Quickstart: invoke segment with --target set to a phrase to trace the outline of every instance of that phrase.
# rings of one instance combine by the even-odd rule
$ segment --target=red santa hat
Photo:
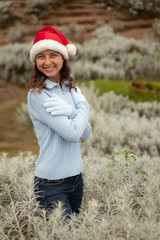
[[[48,25],[44,27],[37,32],[33,45],[30,51],[30,58],[32,63],[35,63],[35,59],[37,54],[42,51],[49,50],[53,50],[58,52],[63,55],[64,59],[69,59],[69,56],[74,56],[76,53],[76,49],[75,45],[71,44],[70,45],[68,41],[63,35],[63,34],[54,28]]]

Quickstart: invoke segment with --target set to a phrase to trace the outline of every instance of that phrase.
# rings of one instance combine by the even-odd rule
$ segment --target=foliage
[[[29,33],[29,31],[25,25],[18,23],[10,29],[9,30],[7,34],[7,38],[12,42],[20,42],[22,41],[24,36]]]
[[[85,86],[81,86],[82,91],[86,97],[90,104],[90,121],[92,125],[92,133],[88,141],[84,143],[84,146],[82,142],[82,150],[85,155],[89,152],[93,160],[97,158],[97,152],[93,150],[98,148],[98,151],[101,156],[105,154],[110,154],[114,152],[119,151],[122,149],[129,149],[137,154],[142,155],[146,153],[150,156],[158,157],[160,153],[160,140],[159,136],[160,128],[160,103],[155,101],[151,102],[143,102],[134,103],[133,101],[129,101],[128,98],[121,95],[117,95],[112,92],[106,93],[101,96],[97,98],[98,92],[94,88],[93,84],[87,87]],[[28,116],[27,107],[23,107],[23,110],[20,116],[22,115]],[[26,124],[31,124],[29,119],[27,116],[26,120]],[[19,120],[21,122],[21,116]],[[20,113],[22,111],[19,109]]]
[[[96,29],[95,33],[94,31],[95,36],[92,40],[84,42],[84,45],[77,44],[78,54],[73,59],[72,66],[73,74],[75,78],[80,80],[101,78],[102,79],[120,79],[118,80],[127,79],[135,79],[138,77],[145,79],[154,79],[160,76],[160,43],[142,40],[128,39],[114,33],[113,29],[104,25]]]
[[[89,151],[87,156],[83,156],[83,167],[84,193],[81,211],[78,217],[73,215],[69,223],[65,222],[63,214],[63,206],[60,202],[48,222],[45,218],[45,212],[39,209],[38,204],[35,199],[33,188],[34,164],[36,157],[29,153],[21,153],[14,157],[8,158],[6,154],[1,154],[0,161],[0,203],[1,207],[0,232],[2,239],[40,239],[49,240],[53,239],[70,240],[74,239],[79,240],[83,239],[90,240],[94,239],[99,240],[127,239],[132,238],[133,240],[142,239],[157,239],[160,233],[159,222],[160,217],[159,206],[159,200],[160,196],[159,189],[160,176],[159,171],[159,158],[144,156],[142,157],[136,156],[136,161],[132,161],[132,154],[127,150],[114,154],[118,163],[108,167],[110,160],[110,156],[103,158],[99,157],[94,162]],[[124,164],[127,160],[130,164]],[[143,171],[138,171],[139,168]]]
[[[71,59],[72,75],[78,80],[94,79],[98,78],[105,79],[117,79],[121,80],[125,79],[130,80],[139,77],[147,79],[154,79],[160,77],[160,43],[141,40],[127,39],[117,34],[115,34],[111,28],[106,26],[101,26],[95,30],[95,36],[92,40],[84,42],[84,44],[75,44],[77,47],[77,55]],[[10,44],[0,47],[0,74],[2,79],[20,84],[25,84],[28,79],[32,67],[29,58],[29,53],[31,46],[31,42]],[[74,26],[79,26],[81,34],[85,30],[75,23],[75,24],[69,26],[70,34],[74,34],[75,38],[79,36],[76,32]]]
[[[107,7],[116,7],[116,8],[124,10],[124,9],[130,12],[131,14],[136,15],[145,14],[146,16],[150,15],[151,16],[155,16],[155,14],[160,14],[160,1],[158,0],[151,0],[153,1],[147,0],[92,0],[93,2],[100,3],[99,6],[105,7],[104,6],[104,5]]]
[[[159,37],[160,35],[160,20],[156,19],[153,24],[153,28],[156,32],[158,35]]]
[[[26,124],[32,126],[29,115],[27,107],[27,104],[24,102],[22,102],[20,106],[16,108],[16,117],[18,122],[22,124]]]
[[[111,159],[111,162],[107,164],[107,168],[114,167],[116,165],[120,166],[118,167],[123,167],[127,172],[128,168],[129,167],[130,167],[134,166],[137,160],[136,154],[129,150],[124,150],[122,151],[113,153],[112,155],[107,158]],[[141,168],[139,167],[134,169],[135,171],[135,173],[147,174],[148,173]],[[129,178],[129,173],[128,176]]]
[[[0,24],[1,28],[5,28],[7,25],[13,21],[13,16],[10,10],[11,6],[11,1],[1,1],[0,4]]]
[[[28,43],[19,43],[9,44],[4,46],[0,48],[0,73],[1,77],[9,82],[18,83],[16,84],[24,85],[29,78],[29,77],[31,70],[31,65],[29,57],[29,52],[32,45],[30,42]]]
[[[33,14],[39,17],[46,17],[48,13],[48,11],[51,6],[55,6],[59,4],[62,4],[63,2],[63,0],[37,0],[31,1],[33,0],[27,0],[27,3],[28,7],[26,13],[29,14]]]
[[[159,80],[152,82],[154,81],[147,82],[149,81],[143,81],[139,79],[136,81],[132,81],[132,82],[125,80],[120,80],[122,81],[116,80],[109,80],[95,79],[94,81],[94,85],[95,89],[98,89],[98,95],[100,96],[107,92],[113,91],[118,95],[128,96],[129,100],[133,100],[135,102],[144,102],[149,101],[147,102],[158,101],[159,103],[160,99],[160,85],[158,81]],[[91,80],[86,80],[78,83],[79,85],[80,86],[84,84],[85,86],[89,87],[91,83]],[[134,88],[133,83],[142,84],[142,88],[135,87]]]
[[[92,127],[92,132],[88,140],[81,143],[81,148],[83,164],[84,193],[81,211],[79,216],[72,216],[71,221],[67,223],[64,218],[63,211],[63,206],[60,202],[53,213],[49,221],[46,222],[44,211],[40,210],[36,201],[33,190],[34,165],[37,157],[30,153],[20,153],[10,159],[6,154],[1,154],[0,159],[0,204],[1,208],[0,229],[0,233],[3,239],[41,239],[47,240],[58,239],[63,240],[74,239],[79,240],[83,239],[90,240],[104,240],[131,239],[135,240],[140,239],[148,239],[146,240],[158,239],[160,234],[160,191],[159,193],[160,183],[159,158],[160,150],[159,134],[160,130],[160,104],[157,102],[136,103],[129,101],[127,97],[117,96],[112,92],[106,93],[97,99],[98,91],[94,91],[94,85],[87,86],[81,86],[82,93],[85,95],[90,104],[90,120]]]
[[[76,41],[80,43],[84,40],[84,34],[86,31],[85,27],[83,25],[79,24],[75,21],[74,21],[69,24],[70,25],[64,26],[66,25],[58,26],[54,25],[53,27],[57,29],[58,29],[65,37],[66,35],[69,40],[71,36],[73,40],[74,38],[74,41]]]
[[[124,29],[124,25],[122,21],[118,20],[110,20],[108,23],[109,25],[115,32],[119,30],[119,31]]]
[[[11,2],[9,1],[4,1],[6,2],[2,1],[0,3],[0,12],[4,14],[9,14],[10,10]]]
[[[90,121],[92,125],[92,133],[89,139],[83,147],[84,154],[88,152],[92,153],[92,158],[95,159],[97,158],[97,154],[93,150],[93,146],[98,149],[101,156],[105,153],[109,154],[116,151],[120,151],[122,149],[129,149],[137,154],[142,155],[146,153],[151,156],[155,156],[158,157],[160,153],[159,142],[159,136],[160,126],[159,113],[160,103],[156,102],[151,103],[147,102],[141,103],[143,102],[136,103],[129,101],[127,97],[119,96],[116,95],[112,92],[106,93],[101,96],[97,99],[97,94],[99,93],[94,92],[94,85],[89,87],[84,87],[82,91],[87,98],[90,104]]]

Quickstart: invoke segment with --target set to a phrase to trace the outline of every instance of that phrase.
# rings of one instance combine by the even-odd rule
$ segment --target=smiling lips
[[[49,72],[53,71],[55,67],[44,67],[45,71]]]

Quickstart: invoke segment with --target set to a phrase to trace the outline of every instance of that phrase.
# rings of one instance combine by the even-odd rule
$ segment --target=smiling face
[[[61,54],[53,50],[45,50],[47,51],[43,51],[37,54],[36,59],[36,63],[37,67],[39,70],[40,71],[48,77],[48,79],[49,79],[54,82],[60,83],[60,71],[63,65],[64,60]]]

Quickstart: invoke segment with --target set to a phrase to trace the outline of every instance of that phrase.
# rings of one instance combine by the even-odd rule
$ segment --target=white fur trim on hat
[[[66,59],[66,61],[69,57],[69,53],[71,55],[68,50],[66,46],[61,44],[56,41],[52,40],[44,39],[39,41],[33,45],[30,51],[30,59],[32,63],[35,63],[35,59],[38,53],[40,53],[42,51],[49,50],[53,50],[58,52],[63,55],[64,59]],[[68,44],[71,45],[73,44]],[[73,46],[75,47],[74,44]]]
[[[76,53],[76,49],[75,45],[71,44],[67,44],[66,47],[69,55],[74,56]]]

